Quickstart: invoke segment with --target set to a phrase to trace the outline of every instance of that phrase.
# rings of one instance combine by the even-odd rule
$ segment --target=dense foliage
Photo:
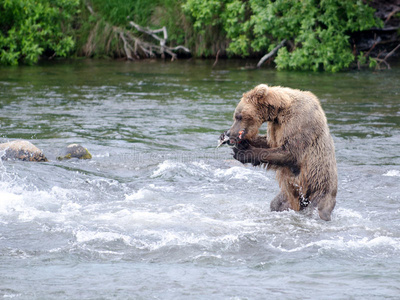
[[[79,0],[0,0],[0,63],[15,65],[21,61],[28,64],[36,63],[38,59],[45,51],[49,51],[53,56],[67,56],[74,47],[74,42],[71,30],[73,15],[77,13],[77,9],[79,4]]]
[[[33,64],[45,51],[57,56],[67,56],[74,48],[74,37],[78,42],[77,52],[87,55],[113,55],[113,47],[120,47],[117,41],[119,28],[131,30],[127,21],[132,20],[141,25],[156,28],[167,26],[170,44],[183,44],[191,49],[193,55],[205,57],[214,56],[219,52],[231,56],[259,56],[269,52],[283,40],[288,41],[277,53],[275,60],[278,69],[311,70],[325,70],[333,72],[347,68],[358,59],[366,64],[366,57],[351,48],[350,37],[352,33],[375,27],[382,26],[382,22],[374,17],[374,9],[360,0],[176,0],[0,0],[0,62],[8,64],[16,64],[21,61]],[[87,6],[93,7],[95,15],[87,13]],[[74,22],[80,25],[77,30],[71,31]],[[89,44],[91,51],[81,50]],[[73,18],[79,14],[80,8],[79,21]],[[136,32],[139,37],[142,33]],[[106,37],[112,35],[116,38]]]
[[[213,0],[188,0],[184,6],[185,12],[191,15],[194,27],[197,32],[204,35],[206,30],[209,26],[222,29],[230,41],[228,52],[233,55],[247,56],[259,52],[267,52],[271,50],[285,38],[288,42],[288,46],[280,49],[275,61],[279,69],[289,69],[338,71],[349,66],[356,59],[350,46],[349,36],[352,32],[361,31],[376,26],[382,26],[381,21],[374,18],[374,9],[366,5],[360,0],[356,1],[340,0],[272,0],[225,0],[221,1]]]

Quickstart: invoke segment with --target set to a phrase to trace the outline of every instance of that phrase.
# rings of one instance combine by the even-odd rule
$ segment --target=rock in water
[[[92,156],[88,150],[82,146],[78,144],[69,144],[64,150],[61,156],[60,156],[56,158],[60,160],[67,159],[75,158],[82,159],[90,159],[93,157]]]
[[[28,161],[47,162],[48,160],[40,149],[35,146],[31,143],[27,141],[21,140],[14,141],[0,144],[0,155],[2,160],[19,160]]]

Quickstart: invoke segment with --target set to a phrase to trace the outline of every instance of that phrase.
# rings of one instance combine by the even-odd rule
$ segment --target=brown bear
[[[284,87],[269,87],[264,84],[260,84],[250,91],[244,94],[234,113],[234,122],[231,128],[221,135],[221,143],[226,142],[233,146],[234,158],[243,163],[262,164],[275,171],[281,190],[271,203],[271,211],[280,211],[291,209],[298,211],[308,207],[317,207],[320,218],[327,221],[331,219],[331,213],[335,206],[337,190],[337,172],[334,143],[329,131],[325,114],[317,97],[313,93]],[[267,136],[258,135],[259,127],[267,121]]]

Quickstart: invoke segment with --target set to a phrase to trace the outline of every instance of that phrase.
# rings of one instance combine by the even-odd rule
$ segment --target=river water
[[[379,72],[368,71],[331,74],[322,73],[280,72],[266,68],[258,70],[247,68],[245,61],[221,61],[212,69],[212,61],[183,60],[174,62],[146,61],[136,62],[79,60],[13,68],[0,67],[0,142],[26,138],[43,150],[49,159],[47,163],[0,161],[0,297],[22,299],[384,299],[399,299],[400,289],[400,68]],[[269,204],[279,190],[272,171],[242,165],[232,159],[229,147],[215,148],[219,134],[230,127],[234,109],[242,94],[260,83],[310,90],[320,98],[335,142],[339,180],[337,203],[330,222],[320,220],[317,213],[310,215],[293,212],[270,212]],[[57,161],[56,157],[67,144],[80,143],[92,153],[92,160]]]

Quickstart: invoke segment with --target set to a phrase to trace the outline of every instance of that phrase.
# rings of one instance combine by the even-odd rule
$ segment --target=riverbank
[[[46,1],[18,0],[3,5],[3,16],[0,20],[0,62],[4,64],[36,63],[39,57],[52,60],[56,57],[91,57],[135,60],[152,57],[171,59],[186,57],[222,59],[220,58],[260,58],[269,53],[262,62],[281,69],[291,70],[336,71],[362,67],[388,68],[390,61],[400,53],[400,39],[398,33],[400,4],[394,4],[389,1],[371,1],[368,6],[359,1],[355,4],[339,0],[314,4],[296,1],[277,2],[254,0],[249,1],[235,0],[214,1],[208,0],[165,0],[130,2],[119,0],[108,1],[102,0]]]

